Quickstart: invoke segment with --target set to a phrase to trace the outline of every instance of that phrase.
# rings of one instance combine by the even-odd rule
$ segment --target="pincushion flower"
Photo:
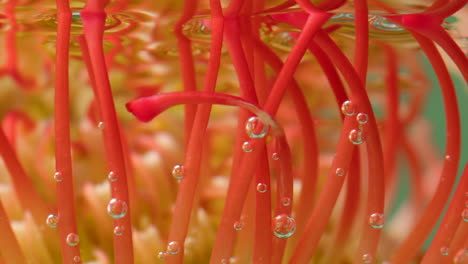
[[[0,263],[234,263],[468,263],[468,170],[462,140],[467,115],[459,110],[466,97],[468,63],[461,21],[455,22],[466,10],[466,0],[432,1],[306,1],[169,1],[89,0],[85,2],[9,0],[3,3],[2,26],[3,47],[6,60],[0,71],[3,88],[0,93],[2,125],[0,132],[0,234]],[[445,117],[444,125],[431,125],[423,113],[425,103]],[[431,89],[440,89],[442,106],[430,105],[426,100]],[[442,153],[435,146],[432,134],[443,130],[446,135]]]

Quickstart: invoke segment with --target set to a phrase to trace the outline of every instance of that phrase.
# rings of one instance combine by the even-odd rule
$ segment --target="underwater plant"
[[[467,0],[404,1],[364,0],[209,1],[89,0],[85,1],[7,0],[2,4],[2,34],[6,63],[0,70],[2,86],[0,144],[0,263],[224,263],[392,263],[468,263],[468,168],[465,150],[467,116],[463,102],[467,99],[468,65],[466,36],[462,33]],[[429,107],[445,124],[432,125],[424,109]],[[433,133],[445,133],[441,152],[434,142]],[[433,90],[440,90],[439,105],[427,101]]]

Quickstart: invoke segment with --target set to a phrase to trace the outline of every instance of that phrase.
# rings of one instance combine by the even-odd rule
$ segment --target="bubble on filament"
[[[246,131],[247,135],[251,138],[261,138],[265,137],[268,132],[269,128],[269,126],[264,124],[259,118],[255,116],[248,119],[245,126]]]
[[[115,219],[119,219],[124,217],[126,215],[128,208],[128,206],[126,202],[125,201],[114,198],[112,198],[109,202],[107,206],[107,211],[110,216]]]
[[[285,214],[280,214],[275,217],[272,222],[274,235],[279,238],[287,238],[291,237],[294,233],[296,229],[296,222],[294,218]]]
[[[182,165],[175,165],[172,170],[172,176],[177,179],[179,180],[184,178],[184,172],[185,174],[184,166]]]
[[[344,101],[341,107],[341,111],[344,115],[349,116],[353,116],[355,113],[355,108],[353,104],[350,100]]]

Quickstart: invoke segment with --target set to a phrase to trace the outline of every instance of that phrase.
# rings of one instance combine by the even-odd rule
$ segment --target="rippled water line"
[[[135,32],[150,23],[153,27],[156,24],[170,31],[175,22],[168,18],[163,21],[158,20],[159,15],[141,10],[130,10],[130,11],[110,13],[106,20],[106,35]],[[371,39],[405,45],[415,45],[415,41],[407,30],[385,18],[383,13],[371,13],[368,18],[369,26],[369,35]],[[290,51],[295,42],[295,38],[291,37],[290,33],[298,31],[281,23],[275,23],[270,17],[273,13],[261,13],[256,16],[266,22],[261,26],[259,34],[264,42],[275,49],[286,52]],[[206,57],[210,40],[212,35],[209,15],[197,15],[186,23],[183,27],[183,34],[192,40],[192,51],[196,57]],[[56,11],[52,9],[48,11],[22,17],[20,12],[18,16],[19,31],[31,30],[31,26],[38,32],[44,31],[54,35],[57,25]],[[340,27],[335,34],[344,38],[353,39],[355,34],[355,17],[353,12],[336,13],[326,24],[331,25],[339,25]],[[158,40],[158,44],[152,52],[159,57],[178,57],[178,51],[169,39]],[[72,26],[71,31],[72,35],[82,34],[82,23],[79,8],[72,11]],[[456,28],[452,20],[448,20],[442,25],[448,30],[456,32]],[[461,37],[457,39],[462,45],[468,41]],[[301,9],[288,9],[287,12],[299,12]],[[6,25],[0,32],[8,28]],[[285,13],[285,11],[276,13]]]
[[[404,28],[399,25],[392,22],[381,14],[370,14],[368,18],[369,24],[370,37],[373,39],[385,40],[395,42],[414,42],[414,41],[409,32]],[[262,27],[260,34],[265,37],[262,39],[266,42],[278,47],[285,46],[285,48],[289,49],[293,43],[291,43],[291,38],[288,33],[297,31],[296,30],[282,24],[277,24],[272,26],[270,25]],[[198,16],[189,21],[184,25],[183,32],[189,38],[195,41],[205,41],[211,39],[211,33],[209,23],[209,17],[205,16]],[[350,37],[354,37],[355,18],[354,13],[337,13],[328,21],[327,25],[341,25],[341,28],[336,32],[339,34]],[[451,23],[445,23],[444,27],[448,29],[451,27]],[[260,16],[267,20],[268,16]]]

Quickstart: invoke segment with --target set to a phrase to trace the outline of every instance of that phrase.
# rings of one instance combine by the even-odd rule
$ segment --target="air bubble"
[[[384,227],[385,222],[385,218],[384,214],[378,213],[372,213],[369,218],[369,222],[370,226],[376,229],[380,229]]]
[[[277,215],[273,220],[273,232],[276,237],[281,238],[287,238],[291,237],[294,233],[296,229],[296,222],[294,218],[285,214],[280,214],[282,215]]]
[[[258,183],[257,186],[257,191],[261,193],[265,193],[267,191],[268,187],[265,183]]]
[[[362,258],[362,262],[365,263],[371,263],[373,259],[371,254],[363,254]]]
[[[355,108],[353,104],[350,100],[344,101],[341,107],[341,111],[344,115],[349,116],[353,116],[355,113]]]
[[[108,175],[107,176],[107,177],[110,182],[114,182],[117,181],[118,177],[116,173],[114,171],[110,171]]]
[[[449,255],[449,251],[450,252],[449,248],[444,246],[445,247],[441,247],[440,250],[441,255],[445,256]]]
[[[242,150],[247,153],[249,153],[253,151],[253,148],[251,143],[249,142],[251,141],[245,141],[242,145]]]
[[[172,255],[174,255],[178,254],[180,250],[180,246],[178,242],[174,241],[170,241],[172,242],[169,242],[167,248],[167,252]]]
[[[167,256],[167,253],[162,251],[158,253],[158,259],[161,260],[165,260]]]
[[[349,136],[348,137],[351,143],[355,145],[359,145],[365,142],[365,136],[363,131],[359,129],[354,129],[349,132]]]
[[[345,174],[345,170],[342,168],[337,168],[335,172],[337,176],[344,176]]]
[[[268,132],[269,128],[268,125],[263,124],[261,120],[257,117],[252,117],[247,120],[245,127],[247,135],[251,138],[261,138],[265,137]]]
[[[280,156],[281,155],[277,152],[273,152],[275,153],[272,153],[272,159],[275,160],[279,160]]]
[[[291,204],[291,199],[288,197],[283,197],[281,200],[281,201],[284,207],[285,206],[290,206]]]
[[[243,222],[239,221],[236,221],[233,226],[236,231],[238,231],[242,230],[244,225]]]
[[[81,261],[81,257],[79,256],[74,256],[73,260],[76,264],[77,263]]]
[[[46,221],[47,226],[51,228],[56,228],[58,224],[59,218],[58,220],[58,216],[54,214],[51,214],[47,216]]]
[[[115,219],[119,219],[124,217],[126,215],[128,208],[127,204],[125,201],[114,198],[110,200],[107,206],[107,211],[110,216]]]
[[[119,236],[123,235],[125,229],[124,226],[120,225],[119,225],[115,227],[113,233],[114,231],[114,235]]]
[[[68,245],[73,246],[77,246],[79,244],[80,240],[79,235],[75,233],[69,233],[66,238],[66,241]]]
[[[98,123],[98,129],[103,130],[105,127],[104,121],[103,123],[102,121]]]
[[[463,220],[466,222],[468,222],[468,208],[465,208],[462,212],[461,217],[462,215]]]
[[[363,125],[367,123],[368,121],[368,115],[364,113],[360,113],[356,116],[356,120],[359,124]]]
[[[61,172],[55,172],[54,176],[54,180],[57,182],[61,182],[63,180],[63,176]]]
[[[175,165],[172,170],[172,176],[177,179],[180,180],[184,178],[184,172],[185,174],[184,166],[182,165]]]

